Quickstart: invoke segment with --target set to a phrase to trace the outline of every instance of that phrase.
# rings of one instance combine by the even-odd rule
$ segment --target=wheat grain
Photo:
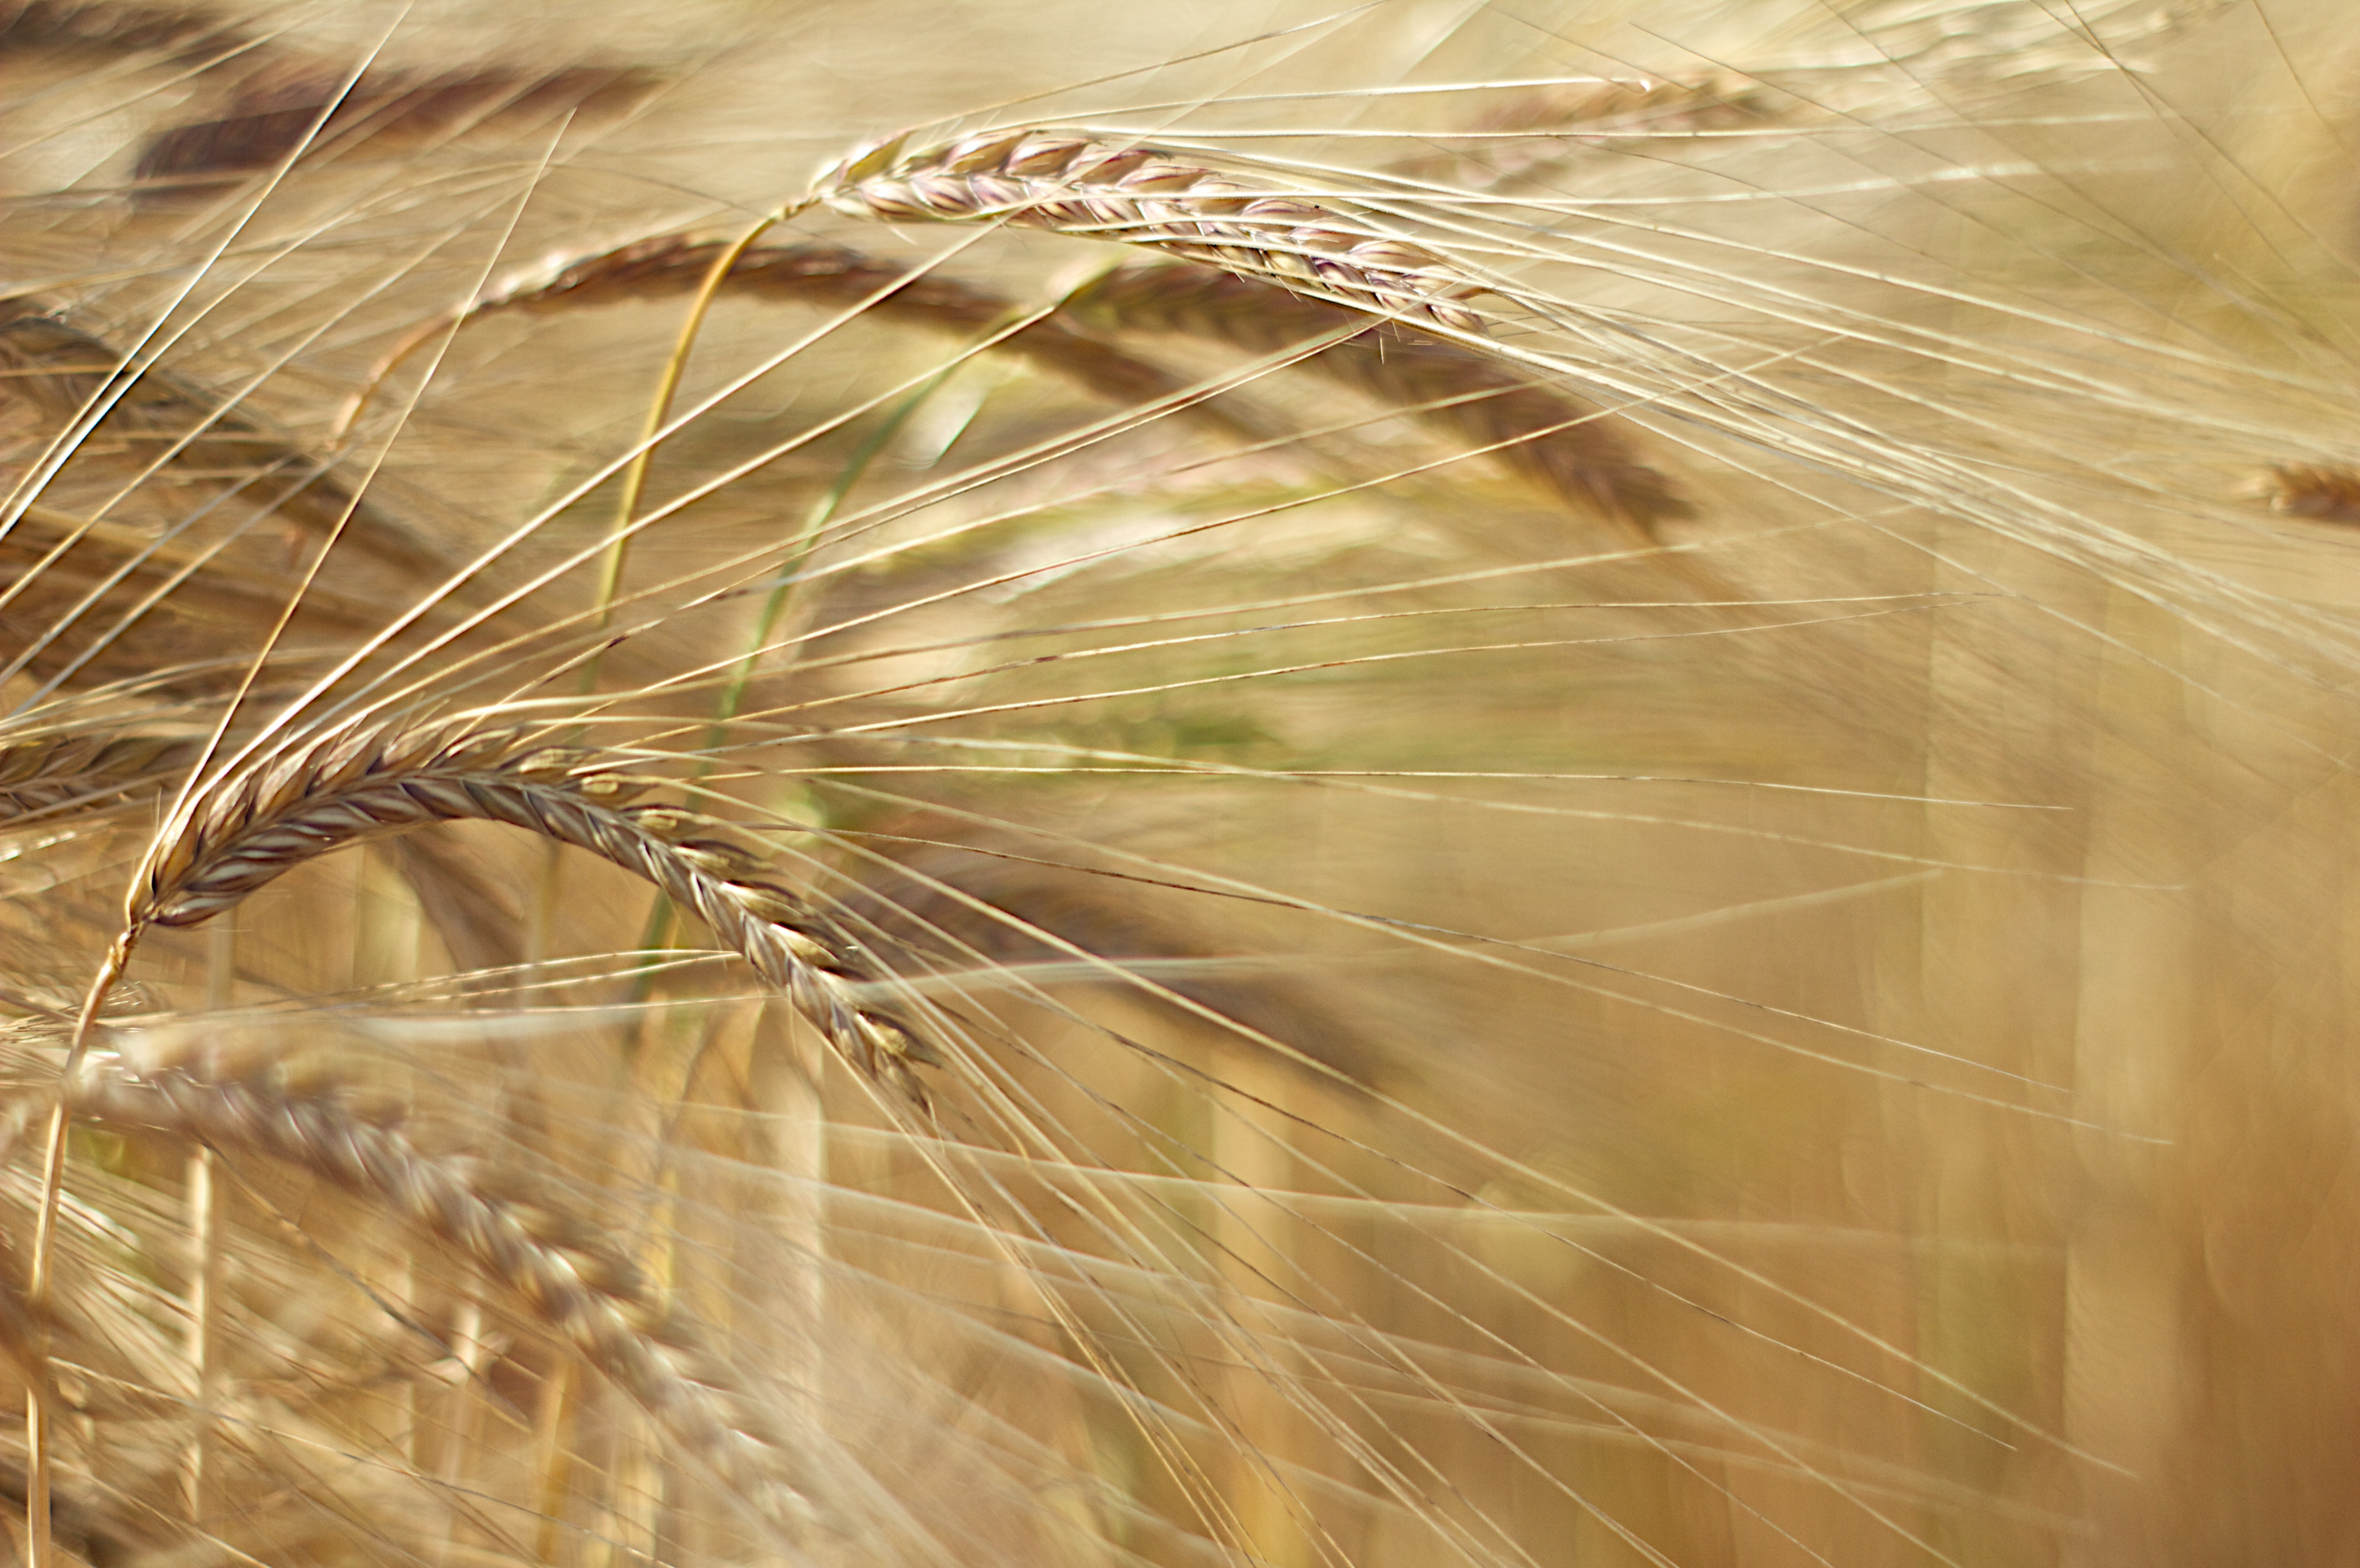
[[[118,4],[109,0],[11,0],[0,8],[0,49],[144,54],[162,51],[169,58],[191,51],[199,45],[220,47],[244,41],[247,35],[225,17],[197,8]]]
[[[524,130],[537,123],[617,114],[648,94],[658,83],[651,72],[617,68],[575,67],[545,73],[520,70],[455,71],[427,75],[374,71],[349,83],[334,66],[295,59],[273,60],[245,81],[214,119],[180,125],[151,140],[140,156],[138,173],[158,186],[203,185],[268,169],[290,156],[382,155],[409,149],[426,138],[454,136],[477,127]]]
[[[850,1062],[924,1104],[914,1067],[942,1059],[912,1026],[858,990],[886,976],[850,937],[787,887],[761,879],[761,864],[743,848],[708,834],[727,825],[679,808],[626,804],[648,783],[585,751],[530,746],[517,732],[397,724],[348,730],[260,760],[197,794],[160,838],[137,878],[127,911],[128,931],[199,924],[301,863],[339,847],[440,822],[478,820],[503,822],[592,853],[650,882],[788,996]]]
[[[2342,524],[2360,523],[2360,471],[2343,464],[2289,464],[2275,465],[2260,483],[2259,489],[2274,511],[2294,517]]]
[[[131,474],[160,471],[202,482],[260,511],[279,516],[320,538],[332,534],[388,567],[426,579],[444,575],[449,563],[429,539],[356,495],[324,462],[276,434],[235,402],[147,365],[138,366],[99,335],[19,299],[9,303],[14,318],[0,322],[0,399],[21,399],[72,441],[75,454],[106,452],[110,444],[124,449]]]
[[[902,136],[858,148],[820,174],[807,199],[850,216],[880,221],[997,222],[1136,245],[1267,281],[1390,319],[1476,337],[1486,332],[1483,316],[1459,301],[1489,287],[1426,245],[1384,230],[1369,216],[1321,200],[1256,190],[1149,147],[1117,145],[1083,134],[1030,128],[990,132],[911,150]]]

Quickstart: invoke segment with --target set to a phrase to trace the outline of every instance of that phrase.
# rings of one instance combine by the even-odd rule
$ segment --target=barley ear
[[[1222,343],[1256,354],[1283,354],[1328,338],[1328,344],[1296,362],[1300,368],[1399,409],[1444,434],[1492,452],[1533,487],[1579,508],[1603,516],[1653,539],[1658,523],[1689,515],[1693,509],[1665,474],[1644,461],[1622,424],[1599,407],[1479,349],[1404,331],[1389,322],[1370,326],[1365,315],[1251,278],[1170,263],[1148,263],[1111,269],[1072,293],[1063,308],[1081,323],[1091,328],[1187,335]]]
[[[497,821],[591,853],[651,883],[786,996],[847,1062],[926,1107],[915,1067],[943,1060],[917,1026],[867,997],[890,974],[845,930],[800,894],[767,877],[759,856],[725,837],[728,825],[683,808],[629,803],[653,781],[625,772],[621,760],[593,751],[537,746],[516,731],[401,724],[345,729],[259,759],[200,791],[166,827],[137,877],[126,910],[127,931],[196,925],[301,863],[343,846],[443,821]]]
[[[1050,128],[988,132],[911,151],[900,137],[865,147],[819,173],[808,199],[849,216],[877,221],[998,222],[1129,245],[1267,282],[1372,316],[1480,338],[1486,331],[1484,317],[1462,301],[1491,285],[1426,246],[1385,228],[1374,215],[1334,201],[1254,189],[1150,147],[1115,145],[1087,135]]]
[[[65,1099],[76,1116],[91,1120],[192,1137],[223,1152],[248,1151],[290,1164],[371,1202],[451,1246],[527,1315],[545,1324],[641,1406],[677,1443],[776,1528],[797,1536],[814,1521],[811,1505],[791,1480],[786,1441],[744,1378],[712,1349],[712,1335],[671,1302],[594,1217],[579,1213],[563,1193],[463,1156],[429,1157],[398,1128],[357,1107],[322,1073],[291,1091],[268,1058],[257,1073],[200,1038],[180,1037],[140,1051],[137,1068],[113,1051],[93,1051],[72,1071]]]

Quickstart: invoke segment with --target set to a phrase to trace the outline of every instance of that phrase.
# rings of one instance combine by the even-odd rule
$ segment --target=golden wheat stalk
[[[611,1227],[577,1210],[562,1192],[465,1156],[427,1156],[401,1131],[337,1088],[330,1063],[270,1056],[253,1062],[185,1035],[170,1040],[149,1040],[134,1066],[111,1051],[87,1052],[66,1084],[67,1105],[77,1117],[123,1127],[180,1134],[224,1152],[261,1154],[307,1171],[445,1241],[531,1317],[548,1325],[653,1417],[675,1443],[775,1526],[796,1532],[812,1521],[811,1505],[791,1482],[787,1442],[749,1382],[717,1353],[711,1333],[675,1304],[611,1237]]]
[[[1111,328],[1186,334],[1228,343],[1257,354],[1284,354],[1325,338],[1338,340],[1298,361],[1302,368],[1360,392],[1498,456],[1529,483],[1562,500],[1650,534],[1660,521],[1688,516],[1693,510],[1665,474],[1641,459],[1633,443],[1606,411],[1526,371],[1475,349],[1401,332],[1389,323],[1368,329],[1358,313],[1242,276],[1195,267],[1152,263],[1110,270],[1075,290],[1064,308],[1084,321]]]
[[[114,803],[135,792],[161,783],[194,754],[193,745],[184,736],[125,734],[61,734],[0,744],[0,822],[52,816],[78,808]]]
[[[911,150],[906,134],[858,148],[821,172],[804,201],[871,221],[997,222],[1131,245],[1270,282],[1405,323],[1480,337],[1486,329],[1483,315],[1460,301],[1491,287],[1437,252],[1333,200],[1257,190],[1157,149],[1048,127],[989,132]]]
[[[587,851],[643,878],[705,922],[719,941],[784,993],[848,1062],[924,1104],[913,1068],[943,1059],[911,1024],[869,998],[865,989],[888,976],[854,940],[800,895],[763,877],[764,865],[742,846],[713,835],[727,824],[681,807],[628,804],[652,782],[591,751],[537,745],[518,730],[393,724],[354,727],[255,761],[193,796],[158,840],[136,879],[126,912],[127,932],[202,923],[303,862],[341,847],[442,822],[476,820],[501,822]]]

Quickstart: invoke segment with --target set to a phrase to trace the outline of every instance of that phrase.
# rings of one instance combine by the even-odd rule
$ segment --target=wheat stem
[[[1409,413],[1425,424],[1498,455],[1523,477],[1544,492],[1653,536],[1654,525],[1692,510],[1663,474],[1644,463],[1605,411],[1480,350],[1367,322],[1363,314],[1256,279],[1191,266],[1151,263],[1113,269],[1088,281],[1068,297],[1065,309],[1087,325],[1204,337],[1261,354],[1297,354],[1296,366]],[[1314,354],[1300,353],[1323,338],[1334,340]]]
[[[344,730],[256,763],[195,796],[156,845],[135,882],[123,952],[147,927],[196,925],[300,863],[346,844],[442,821],[480,820],[502,822],[591,853],[651,883],[784,992],[849,1061],[923,1103],[913,1067],[940,1058],[909,1025],[860,993],[886,974],[858,943],[795,893],[762,878],[760,861],[735,844],[706,835],[727,825],[679,808],[624,804],[649,784],[582,750],[532,746],[516,732],[388,726]]]
[[[46,1334],[39,1323],[49,1306],[50,1266],[71,1119],[69,1095],[60,1092],[49,1116],[34,1238],[27,1272],[27,1301],[33,1313],[38,1353],[46,1360]],[[42,1378],[27,1379],[27,1530],[33,1568],[49,1568],[52,1562],[50,1398]],[[86,1054],[99,1012],[127,964],[135,937],[127,931],[110,946],[76,1018],[61,1077],[69,1083]]]
[[[474,1160],[422,1154],[401,1132],[355,1113],[332,1090],[289,1094],[268,1083],[213,1073],[201,1051],[158,1052],[135,1070],[107,1052],[86,1055],[70,1077],[66,1098],[82,1114],[119,1126],[158,1129],[201,1138],[218,1149],[252,1150],[305,1170],[442,1239],[617,1384],[686,1452],[695,1456],[775,1526],[794,1531],[809,1522],[809,1505],[784,1477],[788,1461],[741,1377],[714,1355],[703,1326],[681,1312],[593,1218],[574,1213],[562,1194],[494,1175]]]
[[[661,375],[632,460],[622,474],[613,539],[601,564],[596,597],[596,629],[607,628],[626,569],[634,521],[657,449],[690,356],[724,280],[741,257],[779,219],[768,214],[715,256],[701,281]],[[582,678],[584,691],[596,690],[600,658],[595,654],[585,664]]]

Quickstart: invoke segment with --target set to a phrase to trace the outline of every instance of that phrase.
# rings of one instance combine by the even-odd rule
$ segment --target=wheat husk
[[[0,823],[58,816],[76,809],[113,804],[165,780],[193,757],[195,748],[186,736],[129,734],[58,734],[0,743]]]

